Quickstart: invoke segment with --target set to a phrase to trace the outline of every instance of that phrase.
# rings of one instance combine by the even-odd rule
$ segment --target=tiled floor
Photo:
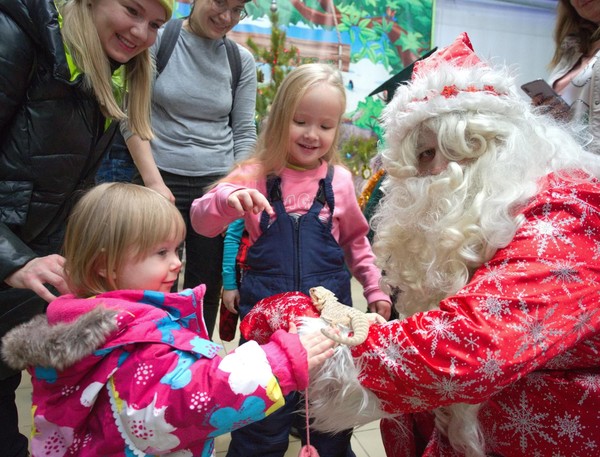
[[[384,457],[385,455],[379,432],[379,426],[377,422],[364,426],[356,429],[352,439],[352,447],[357,457]],[[28,374],[24,371],[23,376],[23,380],[17,391],[17,402],[19,409],[19,423],[22,433],[29,437],[31,423],[32,423],[30,410],[31,406],[31,392],[32,388]],[[228,434],[216,438],[216,457],[225,457],[230,438]],[[366,307],[366,303],[362,295],[362,288],[353,280],[353,292],[354,306],[364,310]],[[290,445],[284,457],[297,457],[300,450],[300,442],[297,438],[290,437]],[[235,342],[221,342],[223,345],[223,355],[236,348]],[[218,341],[218,335],[215,335],[215,341]]]

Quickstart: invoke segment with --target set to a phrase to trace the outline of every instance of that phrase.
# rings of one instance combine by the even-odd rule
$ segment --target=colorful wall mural
[[[258,44],[267,45],[271,31],[270,12],[275,7],[278,14],[279,26],[285,28],[288,44],[298,47],[301,57],[310,57],[338,65],[348,86],[348,112],[355,111],[359,104],[374,89],[422,55],[431,48],[434,0],[255,0],[245,5],[249,16],[239,23],[228,36],[243,45],[249,36]],[[175,15],[182,16],[189,14],[190,6],[189,2],[178,2]]]
[[[229,33],[228,37],[248,47],[246,43],[249,37],[258,45],[268,48],[272,27],[270,18],[273,11],[277,12],[279,27],[285,30],[287,44],[298,48],[300,57],[330,63],[337,66],[342,73],[347,89],[347,134],[351,136],[381,136],[378,118],[385,103],[380,95],[370,96],[371,92],[431,49],[434,0],[254,0],[246,5],[248,16]],[[189,14],[190,4],[184,1],[178,3],[174,16],[185,16]],[[265,63],[257,62],[259,66]]]

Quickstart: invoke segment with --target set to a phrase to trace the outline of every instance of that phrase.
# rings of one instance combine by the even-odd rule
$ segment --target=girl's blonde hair
[[[130,130],[144,139],[153,139],[150,118],[151,88],[154,69],[152,59],[148,49],[141,52],[124,65],[124,89],[127,93],[126,106],[120,106],[113,92],[111,63],[103,49],[93,19],[92,11],[89,5],[89,0],[70,0],[65,2],[61,9],[63,20],[62,35],[75,64],[84,76],[84,83],[93,91],[103,113],[106,117],[119,121],[128,118]]]
[[[560,61],[567,50],[563,47],[563,43],[567,37],[572,36],[576,38],[579,44],[579,51],[585,55],[589,52],[594,41],[600,39],[600,29],[597,24],[581,17],[577,12],[575,8],[571,5],[569,0],[559,0],[557,7],[557,16],[554,33],[555,51],[550,64],[551,68],[555,67]]]
[[[279,174],[285,167],[288,161],[289,128],[302,97],[311,89],[321,84],[328,84],[337,89],[343,109],[341,115],[345,111],[346,103],[346,95],[343,81],[340,72],[329,64],[312,63],[299,66],[290,72],[284,79],[275,96],[267,119],[258,139],[255,152],[253,156],[239,165],[243,166],[249,164],[259,164],[264,175]],[[337,164],[341,162],[338,151],[341,117],[336,128],[336,135],[331,147],[323,159],[332,164]]]
[[[118,288],[111,272],[118,274],[125,257],[133,255],[135,259],[141,260],[160,242],[172,239],[184,239],[186,230],[185,223],[178,209],[168,200],[157,192],[142,186],[126,183],[104,183],[93,188],[82,197],[70,215],[65,236],[64,253],[66,260],[65,269],[73,292],[80,297],[87,297]],[[99,271],[107,272],[104,278]]]

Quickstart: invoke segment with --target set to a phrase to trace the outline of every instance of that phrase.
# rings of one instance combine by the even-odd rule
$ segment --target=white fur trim
[[[311,373],[308,393],[310,418],[314,420],[310,427],[321,432],[336,433],[369,423],[382,418],[391,416],[382,409],[380,401],[375,394],[361,385],[358,379],[361,368],[356,366],[349,347],[345,345],[337,345],[334,354],[316,373]],[[304,317],[299,328],[300,335],[318,331],[328,325],[322,319]]]
[[[382,114],[386,137],[393,136],[395,142],[399,141],[424,120],[446,113],[460,111],[486,111],[513,116],[528,109],[528,102],[518,94],[513,77],[505,70],[493,69],[483,63],[472,67],[459,67],[444,61],[434,71],[418,76],[409,83],[398,87],[392,100]],[[447,96],[443,95],[444,89],[455,86],[459,94]]]

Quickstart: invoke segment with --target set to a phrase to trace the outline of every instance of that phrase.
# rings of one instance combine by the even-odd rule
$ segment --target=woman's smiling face
[[[158,0],[96,0],[91,3],[93,19],[104,51],[109,58],[120,63],[125,63],[148,48],[155,42],[158,30],[168,19],[165,10]]]
[[[596,24],[600,24],[600,0],[570,0],[570,3],[577,12],[579,16],[587,20]]]

